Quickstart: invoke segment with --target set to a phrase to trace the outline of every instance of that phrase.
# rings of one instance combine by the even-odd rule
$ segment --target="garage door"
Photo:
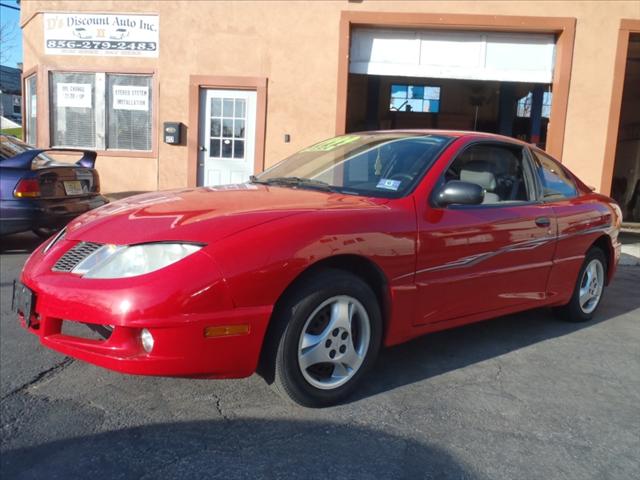
[[[362,29],[353,29],[350,56],[350,73],[415,77],[447,78],[538,83],[552,83],[555,48],[555,39],[553,34],[442,31],[386,29]]]

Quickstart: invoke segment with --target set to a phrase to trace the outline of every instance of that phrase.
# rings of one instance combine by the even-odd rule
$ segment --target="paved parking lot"
[[[10,310],[11,283],[37,240],[29,234],[2,239],[1,254],[0,388],[1,392],[1,477],[8,478],[310,478],[613,479],[640,478],[640,267],[622,267],[595,320],[584,325],[558,322],[547,310],[529,312],[431,335],[384,352],[357,396],[342,406],[313,411],[287,405],[256,376],[236,382],[136,377],[112,373],[47,351],[18,326]]]

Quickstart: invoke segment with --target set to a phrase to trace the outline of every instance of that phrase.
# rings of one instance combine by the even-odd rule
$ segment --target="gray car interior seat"
[[[476,184],[485,189],[485,194],[483,204],[491,204],[500,202],[500,198],[495,192],[497,185],[496,179],[494,174],[492,171],[492,166],[489,162],[481,161],[471,161],[466,164],[460,172],[460,180]]]

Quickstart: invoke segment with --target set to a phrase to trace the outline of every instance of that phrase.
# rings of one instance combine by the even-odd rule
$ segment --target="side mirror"
[[[477,184],[473,183],[456,180],[452,180],[436,189],[432,198],[434,206],[442,208],[452,204],[471,205],[481,204],[484,199],[484,188]]]

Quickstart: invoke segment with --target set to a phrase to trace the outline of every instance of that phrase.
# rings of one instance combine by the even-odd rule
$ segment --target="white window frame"
[[[153,139],[155,134],[154,114],[155,104],[155,73],[150,73],[124,72],[114,71],[100,72],[76,70],[50,70],[48,73],[49,94],[47,100],[50,106],[49,117],[50,146],[58,148],[88,148],[100,151],[113,152],[127,152],[147,154],[154,152],[154,143]],[[107,148],[107,104],[106,79],[107,75],[122,75],[148,77],[151,82],[152,94],[150,94],[149,103],[151,107],[149,114],[151,118],[150,126],[151,130],[150,135],[150,148],[146,150],[121,149]],[[58,73],[65,74],[85,74],[94,75],[94,93],[96,101],[94,109],[95,129],[95,146],[80,146],[59,145],[54,143],[54,137],[52,129],[53,124],[52,119],[56,112],[51,108],[53,95],[55,95],[55,91],[51,88],[53,75]]]
[[[25,128],[24,137],[25,142],[34,147],[37,143],[38,126],[37,123],[38,95],[38,77],[37,72],[35,72],[24,78],[24,108],[22,113],[23,123]],[[31,112],[35,107],[36,114],[34,117],[33,132],[32,132],[29,124],[30,122]],[[33,92],[30,86],[30,82],[33,78],[35,81],[35,92]],[[35,96],[35,105],[33,100]],[[32,134],[34,138],[30,138]]]

